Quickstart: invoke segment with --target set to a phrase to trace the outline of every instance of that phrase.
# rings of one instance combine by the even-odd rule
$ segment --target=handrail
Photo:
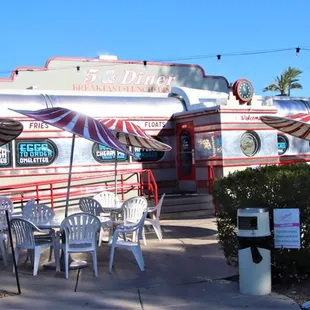
[[[56,180],[48,180],[33,182],[28,182],[21,184],[8,184],[0,186],[0,194],[9,196],[15,202],[21,202],[22,204],[29,199],[34,198],[38,201],[49,201],[53,210],[56,202],[55,200],[67,197],[66,196],[66,187],[67,179],[64,178]],[[120,171],[120,184],[117,184],[117,188],[120,193],[123,201],[124,200],[126,191],[137,190],[140,195],[144,195],[145,185],[148,191],[148,198],[151,199],[151,193],[154,198],[156,204],[158,203],[157,190],[157,185],[155,179],[151,170],[147,169],[142,169],[137,171],[127,170]],[[101,191],[104,185],[106,190],[111,191],[115,190],[114,180],[115,172],[99,174],[94,177],[90,175],[80,177],[76,176],[71,179],[70,197],[74,199],[86,193],[89,194],[95,194]],[[146,173],[147,177],[147,184],[144,184],[143,177]],[[112,177],[113,179],[102,181],[103,177]],[[131,180],[134,175],[137,175],[138,179],[137,181]]]

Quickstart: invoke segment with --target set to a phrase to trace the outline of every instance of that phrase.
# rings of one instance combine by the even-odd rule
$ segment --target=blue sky
[[[0,18],[2,23],[0,57],[0,76],[5,77],[18,66],[43,66],[48,58],[55,56],[95,57],[105,53],[116,55],[123,60],[169,60],[175,62],[198,64],[205,69],[206,74],[224,76],[231,82],[243,77],[251,80],[257,94],[263,94],[262,89],[273,81],[274,77],[280,74],[289,65],[305,71],[299,79],[305,89],[294,91],[292,95],[310,97],[310,49],[309,28],[310,0],[240,0],[236,1],[222,0],[159,0],[155,1],[135,0],[91,0],[87,1],[77,0],[55,0],[51,1],[33,0],[4,0],[1,4]],[[309,51],[301,49],[300,56],[296,57],[295,50],[284,52],[248,56],[228,57],[223,56],[219,65],[216,58],[203,58],[199,56],[274,49],[308,47]],[[184,57],[193,58],[185,61],[177,60]]]

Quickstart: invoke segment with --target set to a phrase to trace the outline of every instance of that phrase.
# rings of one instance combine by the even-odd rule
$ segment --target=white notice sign
[[[273,209],[274,221],[274,248],[287,248],[298,249],[301,247],[300,240],[300,220],[299,209]]]

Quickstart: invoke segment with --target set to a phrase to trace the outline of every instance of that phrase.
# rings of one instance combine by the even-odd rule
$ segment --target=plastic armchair
[[[3,260],[4,265],[7,266],[8,262],[8,253],[9,241],[8,236],[6,232],[8,228],[8,225],[5,211],[7,210],[8,211],[9,219],[10,219],[13,212],[14,206],[12,200],[9,198],[4,196],[0,196],[0,249]]]
[[[12,218],[10,222],[12,229],[13,234],[15,237],[16,244],[15,247],[15,256],[16,264],[18,263],[19,253],[21,249],[34,250],[34,258],[33,275],[36,276],[38,272],[41,251],[43,248],[52,247],[54,248],[55,261],[59,261],[58,254],[56,250],[55,241],[51,239],[50,240],[44,239],[36,239],[34,233],[37,232],[44,232],[39,229],[36,225],[25,219],[19,218]]]
[[[93,215],[98,216],[102,213],[102,208],[100,203],[96,200],[92,198],[81,198],[79,201],[79,206],[81,211],[85,213],[89,213]],[[101,227],[99,236],[98,241],[98,246],[100,246],[102,241],[104,240],[104,227]],[[111,227],[108,228],[111,229]]]
[[[130,198],[123,203],[122,207],[123,211],[124,225],[129,224],[135,223],[139,222],[143,213],[146,209],[148,204],[146,198],[142,196],[136,196],[138,197],[134,197]]]
[[[103,213],[106,215],[110,216],[112,211],[115,212],[118,210],[118,211],[122,211],[121,210],[118,206],[119,204],[119,200],[117,196],[115,193],[104,191],[100,193],[99,193],[92,197],[100,203],[102,209],[102,213]]]
[[[14,206],[12,200],[9,198],[4,196],[0,196],[0,208],[2,209],[6,209],[10,212],[8,213],[13,213]]]
[[[30,198],[32,199],[28,200],[23,208],[23,210],[26,208],[30,207],[35,204],[36,201],[35,198]]]
[[[142,234],[144,222],[147,214],[147,210],[145,210],[139,220],[136,224],[127,226],[125,225],[119,225],[114,232],[112,241],[110,245],[111,246],[109,262],[109,273],[111,273],[114,260],[115,248],[123,248],[129,250],[131,250],[134,256],[141,271],[144,271],[145,266],[143,256],[140,245],[140,241],[142,238]],[[128,233],[136,233],[138,237],[135,241],[135,239],[130,240],[122,239],[118,238],[119,234],[123,235]]]
[[[93,215],[98,216],[102,213],[102,208],[100,203],[96,200],[92,198],[88,198],[81,198],[79,201],[79,207],[82,212],[93,214]]]
[[[31,222],[35,224],[42,223],[46,223],[50,221],[55,215],[54,211],[51,208],[44,204],[34,204],[34,201],[33,203],[29,203],[22,211],[23,218],[24,218]],[[35,238],[43,240],[44,239],[51,239],[52,242],[55,243],[55,233],[54,229],[48,229],[44,230],[40,230],[40,234],[35,234]],[[49,262],[51,259],[53,250],[51,247],[49,257]]]
[[[90,252],[92,255],[93,263],[93,267],[94,273],[96,277],[98,276],[97,257],[97,253],[96,249],[97,243],[97,234],[101,227],[101,223],[99,219],[94,215],[87,213],[77,213],[69,216],[65,218],[61,224],[60,230],[64,235],[65,239],[63,244],[61,245],[64,252],[65,262],[65,276],[67,280],[69,276],[69,253],[77,253]],[[59,258],[56,262],[56,270],[60,270],[60,263]]]
[[[51,208],[44,204],[31,204],[23,208],[22,214],[22,216],[30,221],[39,222],[47,222],[52,219],[55,215],[54,211]]]
[[[130,198],[123,203],[122,207],[123,213],[123,217],[124,225],[133,224],[139,222],[143,213],[147,208],[148,204],[146,199],[142,196],[138,196]],[[143,237],[144,244],[146,244],[145,236],[144,231],[142,235]],[[133,238],[136,238],[136,233],[133,233]]]
[[[148,208],[148,213],[155,212],[156,212],[156,214],[155,218],[146,218],[144,224],[145,225],[152,225],[159,240],[161,240],[163,239],[162,234],[160,223],[160,217],[163,201],[165,196],[165,192],[161,197],[157,205],[151,208]],[[144,239],[145,241],[145,237],[144,235]]]

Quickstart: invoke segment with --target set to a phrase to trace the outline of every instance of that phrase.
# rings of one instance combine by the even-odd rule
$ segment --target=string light
[[[200,55],[184,57],[169,59],[150,60],[150,62],[166,62],[191,60],[212,58],[216,57],[219,64],[223,57],[235,57],[255,55],[277,53],[289,51],[294,51],[298,57],[302,48],[303,51],[310,51],[309,46],[303,46],[301,47],[296,47],[276,49],[269,49],[263,50],[249,51],[226,53],[218,54]],[[123,65],[128,65],[128,63],[121,62],[123,63],[112,63],[96,64],[96,67],[109,67],[114,66],[112,67]],[[13,71],[17,76],[20,71],[29,71],[32,69],[21,69],[17,70],[12,70],[0,71],[0,74],[9,74]],[[87,60],[88,65],[82,66],[77,66],[75,67],[78,72],[82,68],[90,68],[94,66],[91,59]],[[66,67],[48,68],[49,71],[58,70],[66,70],[74,68],[73,66],[68,66]],[[144,60],[143,63],[144,67],[147,67],[148,61]],[[41,71],[43,70],[33,70],[33,72]],[[130,63],[135,64],[135,61]]]
[[[221,55],[219,54],[215,57],[217,57],[218,64],[220,64],[221,59]]]

